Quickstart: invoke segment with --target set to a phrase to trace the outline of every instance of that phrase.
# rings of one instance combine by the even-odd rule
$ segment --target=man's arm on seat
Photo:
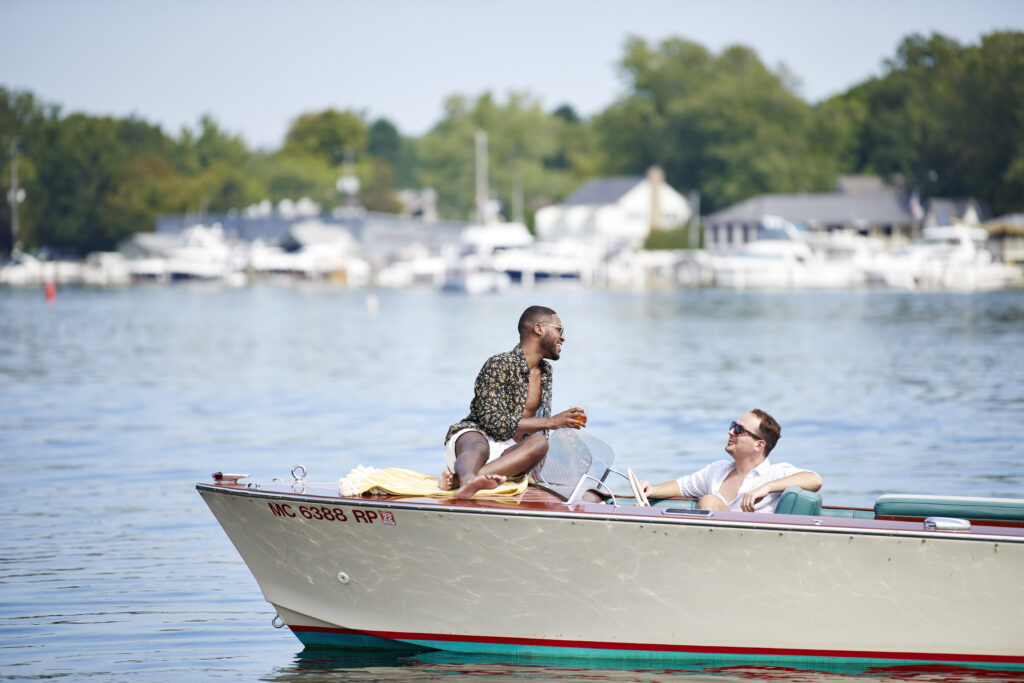
[[[741,509],[748,512],[753,511],[756,502],[773,492],[779,492],[784,491],[791,486],[796,486],[811,491],[818,491],[822,485],[822,481],[819,475],[810,471],[802,471],[794,474],[771,481],[745,493],[741,502]]]

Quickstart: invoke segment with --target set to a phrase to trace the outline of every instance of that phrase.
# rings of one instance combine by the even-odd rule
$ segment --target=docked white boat
[[[247,280],[245,272],[248,264],[247,247],[238,240],[230,239],[218,222],[210,226],[199,224],[191,225],[177,234],[159,233],[138,233],[121,243],[122,259],[110,258],[104,265],[110,277],[121,278],[125,273],[131,282],[157,282],[188,281],[219,282],[235,285],[244,284]]]
[[[512,281],[510,275],[497,267],[496,258],[510,250],[530,249],[535,240],[525,225],[518,223],[492,223],[470,226],[463,230],[458,243],[443,257],[446,263],[440,287],[443,291],[470,294],[481,294],[502,292],[510,288]]]
[[[941,290],[982,291],[1024,286],[1024,271],[1017,267],[994,261],[990,252],[985,249],[988,234],[984,229],[962,225],[926,227],[921,239],[876,259],[867,270],[868,282],[894,288],[912,290]]]
[[[49,282],[58,285],[74,285],[83,284],[84,271],[82,262],[62,259],[52,260],[40,259],[28,253],[17,250],[11,255],[11,261],[0,265],[0,285],[23,286],[39,286]]]
[[[495,270],[508,276],[513,283],[528,288],[539,285],[593,285],[602,260],[597,249],[583,243],[566,240],[558,242],[540,242],[525,248],[505,250],[496,254],[493,261]]]
[[[298,278],[304,280],[329,280],[334,283],[357,287],[369,284],[371,275],[371,265],[353,254],[347,244],[334,242],[314,243],[303,246],[295,251],[287,251],[278,246],[268,245],[258,240],[249,245],[248,260],[248,270],[256,277],[262,279],[287,278]]]
[[[528,247],[535,240],[526,227],[520,223],[492,223],[469,226],[461,232],[458,242],[445,249],[442,258],[443,266],[439,286],[442,291],[475,295],[501,292],[509,289],[512,280],[507,274],[496,269],[494,263],[495,255],[505,250]]]
[[[172,281],[185,280],[237,282],[239,276],[243,278],[247,263],[247,259],[242,246],[229,240],[218,223],[212,226],[194,225],[183,230],[179,238],[179,243],[164,254],[166,265],[166,278]]]
[[[503,291],[511,285],[529,288],[539,285],[562,284],[593,284],[601,264],[603,253],[592,245],[577,241],[537,242],[522,223],[495,223],[471,226],[463,231],[455,251],[446,255],[448,265],[442,289],[472,293]]]
[[[82,283],[88,286],[107,287],[127,285],[131,283],[131,275],[125,257],[118,252],[93,252],[87,256],[82,268]]]
[[[470,255],[447,267],[441,287],[443,291],[475,295],[479,294],[498,293],[508,290],[511,285],[511,279],[507,273],[497,271],[488,260],[482,260]]]
[[[422,245],[411,245],[401,251],[397,259],[381,268],[376,274],[375,282],[378,286],[390,288],[400,288],[420,286],[434,288],[440,287],[444,284],[449,263],[441,256],[433,254],[429,249]]]
[[[1024,500],[882,495],[871,510],[822,506],[820,496],[796,489],[784,494],[778,513],[698,512],[688,500],[663,501],[652,507],[638,507],[632,498],[612,497],[607,504],[580,502],[582,490],[609,476],[607,457],[596,456],[576,486],[549,479],[546,487],[562,492],[564,500],[532,486],[516,497],[462,500],[437,496],[340,495],[337,482],[246,481],[247,475],[220,475],[196,486],[276,610],[275,625],[287,625],[305,645],[350,648],[426,648],[466,653],[714,662],[815,663],[867,666],[929,663],[1020,670],[1024,665]],[[555,432],[550,453],[600,453],[591,438],[562,439]]]
[[[765,216],[756,239],[734,252],[712,255],[709,260],[713,284],[718,287],[737,289],[842,289],[859,287],[865,283],[865,267],[871,260],[877,245],[866,238],[845,233],[805,233],[789,222],[777,217]]]

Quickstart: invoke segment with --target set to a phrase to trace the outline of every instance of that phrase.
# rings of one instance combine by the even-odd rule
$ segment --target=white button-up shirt
[[[735,468],[735,461],[727,458],[712,463],[695,473],[682,477],[677,480],[682,497],[699,498],[708,494],[713,494],[725,500],[720,491],[721,486],[726,478]],[[730,511],[742,511],[741,506],[742,498],[744,494],[766,483],[807,470],[796,467],[788,463],[773,463],[767,458],[747,475],[741,484],[735,499],[726,502]],[[782,492],[774,492],[767,495],[755,504],[754,512],[774,512]]]

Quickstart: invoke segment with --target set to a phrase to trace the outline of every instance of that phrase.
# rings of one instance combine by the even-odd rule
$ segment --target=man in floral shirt
[[[469,498],[479,490],[495,488],[509,477],[527,474],[544,459],[548,448],[546,432],[553,429],[582,427],[586,421],[585,410],[573,408],[551,416],[552,372],[549,360],[558,360],[565,337],[561,320],[551,308],[532,306],[523,311],[518,324],[519,342],[512,351],[496,354],[487,360],[477,376],[469,415],[449,428],[446,438],[446,469],[439,479],[441,488],[447,490],[459,487],[458,498]]]

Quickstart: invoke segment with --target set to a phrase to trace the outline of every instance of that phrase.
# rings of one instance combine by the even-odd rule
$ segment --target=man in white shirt
[[[812,471],[799,469],[788,463],[771,463],[767,457],[781,436],[781,427],[770,415],[760,409],[754,409],[731,424],[726,449],[733,460],[719,460],[692,474],[653,486],[647,481],[639,482],[647,498],[698,498],[699,509],[757,512],[774,512],[781,493],[790,486],[796,486],[812,491],[818,491],[822,485],[821,477]]]

